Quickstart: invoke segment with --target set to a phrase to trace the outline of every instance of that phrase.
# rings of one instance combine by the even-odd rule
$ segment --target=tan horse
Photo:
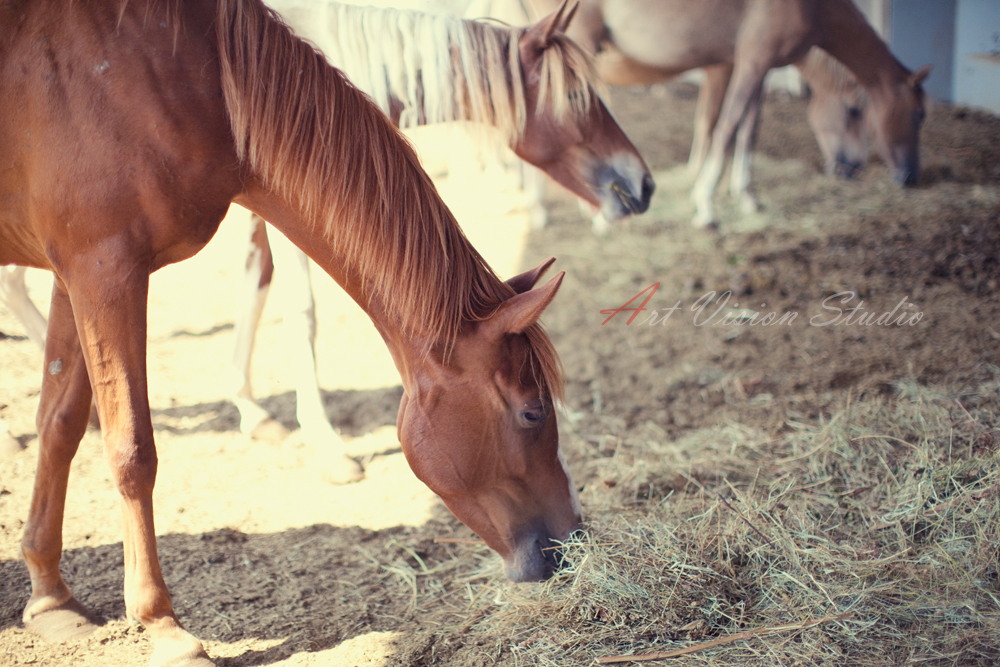
[[[919,129],[925,114],[925,97],[921,84],[931,70],[928,65],[912,73],[899,63],[850,0],[707,0],[699,3],[685,0],[582,0],[578,17],[568,29],[569,36],[595,53],[607,42],[632,61],[666,72],[678,74],[696,68],[730,63],[733,69],[706,157],[691,194],[697,208],[693,223],[699,227],[715,223],[712,200],[730,146],[737,132],[752,134],[765,73],[772,68],[800,61],[814,45],[824,50],[847,68],[867,92],[876,147],[900,184],[913,185],[919,176]],[[530,0],[536,11],[545,12],[555,0]]]
[[[824,158],[826,172],[848,178],[867,163],[869,153],[867,119],[868,95],[849,71],[822,49],[813,46],[806,56],[794,64],[811,89],[807,118]],[[724,63],[703,68],[704,78],[700,87],[688,171],[696,176],[703,166],[708,153],[712,133],[717,123],[723,100],[733,72],[733,64]],[[648,66],[630,59],[610,44],[604,44],[598,58],[598,68],[603,79],[613,85],[648,85],[673,78],[677,72]],[[743,211],[754,211],[759,207],[749,189],[750,179],[752,124],[745,121],[740,127],[749,127],[751,131],[738,131],[736,137],[729,194],[740,200]],[[747,119],[757,119],[761,100],[760,96],[747,107]]]
[[[63,511],[70,465],[86,425],[94,386],[111,473],[123,501],[126,613],[142,622],[154,643],[151,665],[211,665],[200,642],[182,628],[172,608],[157,557],[152,501],[157,462],[146,388],[146,305],[149,273],[197,253],[210,240],[232,201],[264,216],[315,260],[369,313],[391,351],[405,388],[397,421],[401,444],[411,467],[457,515],[503,557],[507,576],[516,581],[545,579],[557,565],[551,546],[579,528],[580,507],[560,454],[553,404],[563,391],[558,358],[537,320],[559,290],[561,273],[538,290],[531,288],[547,265],[502,283],[475,252],[438,196],[412,150],[378,108],[305,43],[295,38],[258,0],[187,0],[183,2],[26,0],[0,5],[0,99],[9,100],[0,121],[0,224],[0,262],[47,268],[55,273],[38,420],[39,464],[22,549],[33,586],[23,617],[29,628],[55,638],[90,631],[91,615],[72,595],[59,573]]]

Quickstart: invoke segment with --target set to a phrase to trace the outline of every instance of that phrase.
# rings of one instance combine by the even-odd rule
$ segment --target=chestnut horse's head
[[[591,57],[564,35],[564,31],[574,15],[576,6],[567,11],[565,0],[558,11],[528,28],[521,34],[518,44],[525,99],[525,128],[513,148],[519,157],[539,167],[565,187],[600,210],[606,220],[612,221],[647,210],[654,187],[653,179],[646,164],[609,112],[595,90],[598,80]]]
[[[872,123],[878,149],[883,159],[892,170],[894,179],[902,185],[906,186],[915,184],[919,176],[919,130],[926,113],[927,97],[921,85],[930,72],[932,66],[928,65],[908,74],[886,91],[878,89],[872,91]]]
[[[490,317],[468,325],[459,335],[449,355],[433,351],[415,367],[400,405],[397,423],[402,447],[412,471],[440,497],[452,512],[503,557],[505,573],[513,581],[538,581],[548,578],[559,565],[558,546],[580,527],[582,509],[560,451],[554,401],[560,390],[558,364],[546,336],[536,325],[538,319],[561,285],[562,272],[538,290],[531,287],[554,260],[548,261],[534,270],[507,281],[516,294],[502,303]]]

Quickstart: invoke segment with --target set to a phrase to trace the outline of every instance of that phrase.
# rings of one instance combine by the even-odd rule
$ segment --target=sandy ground
[[[900,378],[928,384],[978,381],[996,365],[1000,332],[1000,120],[976,112],[937,106],[923,129],[925,176],[916,190],[900,192],[877,161],[855,182],[834,181],[818,173],[819,153],[805,123],[804,101],[772,97],[764,109],[755,171],[762,212],[744,217],[720,194],[721,235],[693,231],[684,170],[696,90],[688,84],[613,91],[614,110],[657,174],[658,190],[652,211],[596,239],[573,201],[552,192],[552,225],[529,235],[524,215],[487,215],[510,206],[499,201],[496,186],[440,185],[472,240],[502,276],[510,275],[554,254],[569,275],[545,321],[567,368],[570,418],[562,421],[563,439],[574,474],[587,499],[615,442],[646,429],[674,439],[722,423],[739,423],[779,435],[789,422],[816,420],[850,393],[885,392]],[[324,483],[313,452],[294,434],[279,446],[250,442],[238,432],[236,410],[226,402],[226,369],[232,348],[233,296],[239,283],[247,226],[245,212],[233,211],[217,236],[199,256],[154,275],[150,293],[148,365],[160,464],[155,500],[160,553],[178,612],[220,665],[513,665],[531,662],[481,624],[471,630],[464,600],[484,591],[450,572],[496,558],[478,546],[434,543],[434,538],[471,536],[407,470],[393,429],[400,388],[388,354],[363,313],[317,270],[314,275],[319,317],[318,361],[328,414],[366,466],[366,481],[346,488]],[[17,554],[35,467],[34,415],[40,383],[41,356],[8,313],[0,309],[0,414],[27,449],[0,463],[0,665],[142,665],[150,648],[139,629],[124,619],[118,501],[102,458],[99,432],[88,432],[74,464],[64,535],[63,572],[80,600],[109,620],[94,637],[69,646],[48,645],[20,629],[20,612],[29,593],[27,573]],[[294,402],[274,297],[259,332],[254,369],[255,392],[280,421],[294,429]],[[889,331],[844,326],[810,327],[807,319],[824,313],[822,299],[849,289],[874,312],[890,310],[903,298],[924,316],[918,326]],[[798,312],[801,326],[780,330],[695,325],[690,308],[700,295],[728,290],[754,312]],[[620,316],[603,327],[599,310],[618,307],[656,281],[662,285],[649,307],[683,306],[664,326],[628,327]],[[46,301],[46,275],[35,271],[30,280],[36,302]],[[670,492],[671,480],[654,480],[647,490],[652,501]]]

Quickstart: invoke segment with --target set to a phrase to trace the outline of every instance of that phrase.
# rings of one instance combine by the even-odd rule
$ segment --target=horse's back
[[[164,3],[131,0],[120,17],[120,3],[22,0],[0,4],[0,99],[7,100],[0,117],[0,223],[0,263],[20,263],[58,270],[65,257],[112,239],[129,246],[128,251],[146,254],[151,269],[192,254],[215,232],[209,219],[222,216],[236,188],[236,160],[222,97],[212,25],[215,2],[182,2],[183,16],[170,16]]]

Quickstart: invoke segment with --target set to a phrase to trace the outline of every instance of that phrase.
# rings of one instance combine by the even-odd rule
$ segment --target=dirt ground
[[[820,174],[820,154],[805,122],[805,101],[771,94],[761,116],[754,173],[761,212],[742,216],[719,188],[720,232],[693,230],[685,170],[696,87],[679,83],[649,89],[612,91],[612,110],[655,172],[658,188],[651,211],[596,239],[574,201],[552,192],[550,226],[528,235],[523,251],[497,255],[498,271],[507,275],[554,255],[568,277],[544,320],[566,367],[569,413],[561,421],[563,444],[578,486],[601,484],[594,461],[613,455],[616,443],[646,428],[671,441],[717,424],[742,424],[779,436],[795,424],[816,424],[851,397],[891,393],[895,382],[974,387],[997,372],[1000,336],[1000,118],[970,110],[936,105],[923,128],[923,176],[918,188],[900,191],[877,158],[855,181],[838,181]],[[232,344],[232,294],[238,282],[244,222],[234,218],[200,256],[155,276],[151,291],[149,353],[150,395],[161,463],[155,498],[161,562],[177,611],[221,667],[260,665],[531,665],[531,655],[508,644],[470,604],[499,590],[497,559],[480,546],[434,539],[474,537],[407,471],[392,429],[401,388],[377,336],[331,283],[318,278],[320,375],[328,414],[367,468],[368,479],[353,487],[333,487],[323,481],[311,449],[293,435],[283,444],[250,443],[239,433],[236,409],[225,402],[225,370]],[[19,626],[30,583],[16,552],[30,496],[37,447],[33,423],[40,383],[41,356],[8,313],[0,309],[0,414],[27,449],[0,462],[0,665],[143,665],[150,648],[140,629],[123,618],[123,561],[116,496],[102,458],[99,432],[89,432],[74,463],[64,536],[63,573],[78,599],[109,621],[92,637],[72,645],[48,645]],[[265,406],[294,429],[294,396],[283,373],[281,326],[270,305],[258,341],[254,385]],[[459,213],[477,245],[488,251],[525,229],[522,217],[482,220],[474,208]],[[658,310],[654,326],[642,312],[630,326],[626,311],[605,322],[607,314],[658,282],[646,308]],[[676,483],[670,478],[651,480],[636,503],[659,502]],[[913,325],[860,326],[857,318],[894,310]],[[781,326],[747,325],[771,312],[789,316]],[[46,277],[35,273],[31,283],[36,300],[45,301]]]

